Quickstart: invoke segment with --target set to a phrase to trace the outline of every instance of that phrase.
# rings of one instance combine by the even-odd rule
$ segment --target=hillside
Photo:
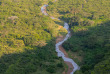
[[[44,1],[38,0],[0,0],[0,74],[31,74],[29,73],[38,74],[47,74],[52,73],[59,74],[64,70],[63,66],[64,67],[62,59],[57,57],[57,55],[55,51],[55,41],[56,37],[61,35],[65,35],[67,31],[63,28],[61,28],[59,29],[60,26],[50,18],[46,16],[44,16],[41,12],[41,7],[44,3]],[[48,3],[48,0],[47,1]]]
[[[67,30],[63,28],[64,23],[63,21],[67,22],[69,24],[71,32],[71,37],[66,41],[65,41],[61,47],[64,48],[68,57],[73,59],[80,67],[80,70],[76,71],[75,74],[109,74],[110,72],[110,0],[54,0],[22,0],[0,0],[0,74],[61,74],[65,72],[63,71],[67,72],[68,67],[64,62],[62,58],[58,58],[57,54],[55,51],[56,38],[60,37],[65,38],[63,37],[67,34]],[[49,16],[45,16],[41,11],[41,7],[45,4],[49,5],[46,9]],[[61,19],[62,20],[51,19],[52,17]]]
[[[66,50],[71,58],[72,58],[80,65],[81,69],[74,74],[109,74],[110,72],[110,63],[109,65],[110,57],[110,9],[110,1],[108,0],[81,0],[59,0],[55,3],[49,2],[50,3],[48,9],[47,9],[50,16],[58,17],[59,18],[69,23],[69,24],[71,28],[72,34],[71,38],[66,41],[63,45],[63,46]]]

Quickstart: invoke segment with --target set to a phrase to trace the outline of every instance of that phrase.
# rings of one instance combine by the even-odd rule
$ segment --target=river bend
[[[65,38],[61,41],[57,43],[56,44],[55,46],[58,57],[62,57],[62,59],[66,62],[67,62],[71,63],[74,68],[73,69],[71,73],[69,74],[73,74],[75,71],[80,69],[80,67],[70,58],[65,56],[65,55],[59,48],[59,46],[63,44],[70,36],[70,32],[68,23],[64,22],[64,27],[68,32]],[[49,5],[44,5],[41,7],[41,11],[44,15],[48,16],[47,12],[46,11],[46,7]],[[51,17],[49,18],[55,19],[57,18]],[[60,20],[59,18],[58,20]]]

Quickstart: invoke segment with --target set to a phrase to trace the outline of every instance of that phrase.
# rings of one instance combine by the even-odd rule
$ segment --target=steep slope
[[[81,67],[81,70],[75,73],[78,74],[90,74],[88,73],[95,74],[109,74],[110,72],[110,66],[108,62],[110,58],[109,56],[110,52],[110,23],[109,25],[110,21],[110,1],[108,0],[81,0],[83,1],[79,0],[58,0],[58,2],[54,3],[50,3],[49,7],[48,8],[48,12],[50,15],[51,16],[57,17],[69,23],[70,27],[71,27],[72,35],[70,39],[63,44],[63,46],[67,51],[70,57],[74,59]]]
[[[64,69],[63,66],[64,66],[62,60],[59,58],[57,58],[54,45],[55,45],[55,38],[60,35],[66,34],[66,30],[62,28],[59,31],[59,25],[48,17],[45,16],[41,13],[40,8],[42,6],[43,2],[40,0],[0,0],[0,74],[27,74],[34,73],[34,72],[38,74],[39,73],[43,74],[48,73],[46,74],[53,73],[60,74],[63,70]]]

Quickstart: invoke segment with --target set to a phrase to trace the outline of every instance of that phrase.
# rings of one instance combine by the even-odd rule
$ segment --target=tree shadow
[[[94,66],[103,61],[107,59],[107,58],[105,59],[105,57],[109,55],[106,54],[110,54],[110,49],[109,51],[110,47],[110,21],[108,21],[110,20],[106,21],[99,25],[93,27],[89,27],[88,30],[84,30],[75,32],[74,33],[70,39],[63,44],[64,48],[73,52],[77,52],[78,55],[83,56],[83,60],[80,64],[81,66],[81,70],[83,73],[87,73],[88,74],[92,72],[90,71],[94,69]],[[108,69],[103,72],[108,72],[107,70],[109,69],[107,68]],[[83,52],[80,52],[81,51]]]
[[[24,48],[24,52],[15,53],[9,54],[5,54],[1,57],[0,58],[0,74],[14,74],[12,73],[17,74],[28,74],[38,71],[36,70],[41,70],[43,74],[43,71],[47,71],[47,73],[54,73],[59,69],[61,68],[57,66],[59,65],[57,64],[61,63],[62,65],[62,59],[57,57],[57,55],[55,51],[55,39],[52,39],[52,41],[48,41],[48,44],[46,46],[40,47],[30,46],[31,49],[28,48]],[[48,70],[49,67],[50,69],[51,67],[52,71]]]

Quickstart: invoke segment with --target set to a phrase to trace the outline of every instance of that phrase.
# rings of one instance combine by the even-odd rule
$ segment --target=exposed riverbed
[[[64,27],[68,32],[64,39],[63,39],[58,42],[57,42],[55,46],[58,57],[62,57],[62,58],[69,67],[70,68],[73,70],[68,69],[68,70],[67,74],[73,74],[75,71],[80,69],[80,68],[72,59],[65,55],[66,51],[65,50],[61,50],[60,46],[61,48],[62,46],[62,44],[70,37],[70,33],[72,32],[70,32],[68,23],[64,22]],[[45,5],[41,7],[41,10],[43,14],[48,16],[47,12],[46,11],[46,7],[49,5]],[[51,17],[49,18],[56,19],[58,18]],[[59,18],[58,20],[60,20]],[[64,54],[64,52],[65,52],[65,53]],[[71,66],[72,66],[72,67],[71,68]]]

